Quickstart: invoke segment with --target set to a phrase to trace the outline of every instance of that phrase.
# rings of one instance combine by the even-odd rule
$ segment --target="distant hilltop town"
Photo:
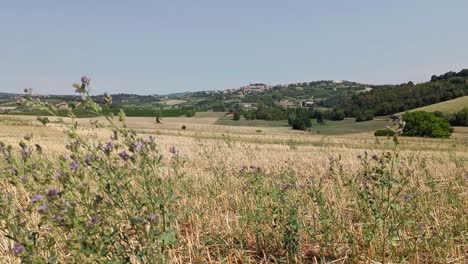
[[[320,81],[308,83],[300,83],[280,84],[272,86],[262,83],[250,83],[249,85],[243,86],[239,88],[232,88],[223,90],[219,90],[201,91],[194,93],[200,93],[210,95],[216,94],[233,95],[245,95],[262,93],[268,91],[272,90],[274,88],[284,88],[300,86],[306,86],[319,83],[325,84],[330,83],[337,85],[337,84],[341,84],[345,81],[337,80],[331,81]]]

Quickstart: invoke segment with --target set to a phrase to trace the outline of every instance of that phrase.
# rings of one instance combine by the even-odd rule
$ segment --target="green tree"
[[[468,107],[466,107],[464,108],[458,112],[455,113],[450,121],[451,125],[458,126],[468,126]]]
[[[239,112],[235,112],[233,116],[233,120],[237,121],[240,120],[240,113]]]
[[[294,116],[292,120],[290,121],[291,123],[292,128],[296,130],[304,130],[307,128],[313,127],[312,126],[312,124],[308,116],[303,114],[299,114],[299,115]]]
[[[448,121],[443,118],[437,116],[433,113],[426,112],[422,111],[418,111],[414,112],[410,112],[403,115],[403,119],[406,123],[403,131],[403,135],[406,136],[432,137],[433,138],[449,138],[453,131],[453,129],[448,122]]]

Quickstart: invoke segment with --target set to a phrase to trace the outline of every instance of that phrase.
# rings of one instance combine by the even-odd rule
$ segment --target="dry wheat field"
[[[156,125],[153,118],[126,118],[126,129],[120,124],[110,128],[102,119],[77,119],[78,127],[74,130],[66,127],[72,120],[65,119],[63,124],[52,122],[43,126],[32,117],[20,116],[0,116],[0,135],[2,160],[0,164],[0,262],[5,263],[180,263],[466,263],[468,251],[468,131],[457,128],[451,139],[398,138],[398,145],[390,138],[375,138],[371,132],[338,136],[317,135],[280,128],[231,127],[215,125],[216,118],[166,118]],[[89,122],[97,120],[105,124],[97,127]]]

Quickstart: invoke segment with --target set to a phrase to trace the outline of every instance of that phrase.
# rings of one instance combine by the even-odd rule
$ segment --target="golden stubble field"
[[[216,118],[164,118],[162,124],[155,124],[153,118],[130,118],[126,121],[128,126],[140,134],[155,136],[159,150],[163,157],[160,173],[169,175],[174,172],[169,147],[176,146],[181,161],[177,173],[184,176],[179,191],[180,197],[177,206],[177,213],[182,216],[176,222],[180,244],[169,251],[170,263],[230,263],[281,262],[270,258],[268,250],[280,250],[265,246],[258,250],[258,238],[252,224],[245,225],[241,212],[247,208],[255,212],[258,208],[258,200],[253,199],[246,189],[244,175],[250,172],[261,172],[266,178],[267,185],[281,184],[285,175],[292,175],[298,185],[303,185],[311,179],[318,181],[327,201],[340,210],[339,217],[346,218],[353,214],[353,195],[344,187],[346,178],[357,176],[363,168],[360,157],[366,154],[381,156],[392,149],[391,139],[373,137],[371,133],[353,134],[342,136],[313,135],[281,128],[230,127],[215,125]],[[409,182],[411,189],[423,193],[419,206],[414,212],[422,231],[427,233],[448,232],[443,248],[438,244],[431,247],[428,236],[415,241],[415,250],[401,262],[439,262],[464,263],[467,252],[467,220],[463,219],[468,213],[468,192],[466,183],[468,167],[468,129],[458,128],[453,138],[444,140],[433,139],[401,138],[400,169],[411,171]],[[26,135],[32,135],[32,142],[41,145],[44,152],[51,157],[66,153],[64,146],[68,141],[63,126],[55,124],[41,125],[32,117],[14,116],[0,116],[0,141],[16,146]],[[325,262],[346,263],[351,250],[339,242],[327,249],[317,240],[305,231],[300,231],[302,235],[299,252],[296,261],[314,263]],[[98,141],[106,142],[111,134],[106,128],[95,129],[90,127],[88,119],[77,119],[80,125],[79,135]],[[0,260],[11,262],[19,261],[8,251],[14,244],[5,238],[0,238]],[[301,209],[303,226],[311,225],[308,220],[320,213],[320,208],[312,203]],[[370,245],[361,258],[362,262],[379,260],[378,247]],[[256,226],[272,236],[271,240],[281,244],[281,238],[276,237],[267,219]],[[352,224],[358,241],[363,240],[363,226]],[[334,228],[335,239],[342,242],[347,232]],[[454,206],[444,193],[448,191],[457,196],[458,205]],[[400,253],[396,246],[388,258],[396,257]],[[436,187],[428,187],[428,178]],[[190,185],[190,193],[182,191]],[[67,256],[59,256],[62,261],[67,260]],[[186,130],[181,129],[181,125],[186,125]],[[240,246],[240,238],[245,245]],[[298,197],[306,194],[294,194]],[[345,222],[353,219],[341,219]]]

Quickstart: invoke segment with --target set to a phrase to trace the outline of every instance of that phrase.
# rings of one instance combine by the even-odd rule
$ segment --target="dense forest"
[[[398,113],[416,108],[449,100],[463,96],[468,95],[468,68],[458,72],[449,72],[439,76],[434,75],[429,82],[417,84],[410,82],[408,84],[383,86],[366,93],[356,94],[348,98],[343,98],[337,101],[335,97],[322,103],[326,106],[341,108],[348,117],[373,116],[380,116]]]

